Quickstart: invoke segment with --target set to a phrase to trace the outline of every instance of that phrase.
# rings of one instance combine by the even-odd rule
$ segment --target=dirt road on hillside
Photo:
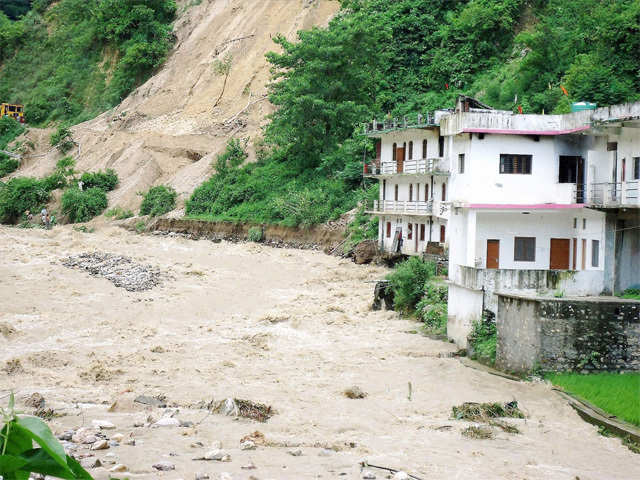
[[[391,312],[370,312],[372,282],[386,274],[381,267],[361,266],[316,252],[263,247],[255,244],[215,243],[174,237],[140,236],[113,227],[99,227],[95,233],[81,233],[64,226],[47,231],[0,227],[0,397],[14,389],[24,410],[23,399],[38,391],[59,415],[49,422],[56,433],[91,426],[94,419],[111,422],[116,428],[93,433],[118,441],[106,450],[89,450],[89,444],[66,443],[86,463],[99,458],[104,466],[90,470],[97,479],[106,479],[114,465],[123,464],[130,472],[113,475],[139,479],[194,479],[199,472],[213,479],[362,479],[358,463],[365,458],[371,463],[403,469],[423,479],[637,479],[640,459],[616,439],[599,436],[596,428],[582,421],[546,384],[518,383],[464,367],[456,358],[438,358],[439,354],[453,351],[453,346],[413,333],[418,325]],[[451,407],[466,401],[510,401],[516,399],[529,418],[511,421],[522,431],[518,435],[498,431],[494,440],[473,440],[460,435],[468,423],[451,419]],[[68,257],[93,252],[129,257],[162,282],[146,292],[127,291],[105,278],[62,264]],[[206,406],[231,396],[272,405],[276,413],[266,424],[207,412]],[[140,395],[165,397],[172,411],[133,402]],[[241,450],[241,439],[256,430],[264,434],[266,446],[259,440],[255,449]],[[230,461],[196,461],[217,446],[230,456]],[[362,399],[346,399],[342,391],[356,384],[369,395]],[[168,426],[155,428],[146,425],[164,417]],[[172,470],[156,471],[152,465],[159,464]],[[110,272],[132,272],[121,265]],[[386,478],[383,471],[373,470],[378,479]]]

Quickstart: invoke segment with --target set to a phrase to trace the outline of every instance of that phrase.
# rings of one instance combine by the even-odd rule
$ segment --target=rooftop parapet
[[[389,132],[416,128],[432,128],[438,126],[439,119],[446,111],[436,111],[434,112],[411,114],[398,118],[388,118],[381,120],[374,120],[364,125],[364,135],[375,137]]]

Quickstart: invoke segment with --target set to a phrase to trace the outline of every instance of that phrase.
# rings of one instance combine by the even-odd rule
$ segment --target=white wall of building
[[[436,127],[435,129],[411,129],[383,134],[381,141],[381,160],[384,162],[391,162],[393,158],[393,144],[396,143],[397,147],[402,147],[406,142],[406,160],[423,158],[423,154],[422,150],[423,144],[423,140],[427,140],[427,158],[439,158],[439,147],[438,143],[439,135],[439,131]],[[413,140],[413,158],[409,158],[409,142]]]
[[[467,348],[467,337],[471,331],[473,321],[480,319],[482,315],[483,303],[483,295],[482,291],[473,290],[450,283],[448,291],[448,310],[447,333],[448,338],[454,341],[458,348]]]
[[[399,226],[402,230],[402,234],[403,242],[401,252],[408,255],[422,254],[425,250],[429,241],[440,243],[440,238],[441,226],[445,226],[445,243],[447,238],[446,228],[447,220],[424,216],[413,216],[385,215],[380,217],[379,230],[382,240],[382,247],[385,252],[391,252],[392,248],[395,232]],[[412,238],[408,238],[409,230],[409,224],[412,224]],[[424,239],[421,238],[421,225],[424,225]],[[387,223],[390,223],[390,235],[387,237]]]
[[[484,269],[486,265],[486,256],[487,240],[492,239],[500,240],[500,269],[509,269],[546,270],[550,268],[550,244],[552,238],[570,240],[570,268],[572,267],[573,249],[573,239],[577,238],[577,270],[582,270],[581,264],[583,244],[582,239],[586,240],[585,261],[585,270],[604,270],[604,245],[605,215],[599,212],[581,208],[556,211],[532,211],[528,214],[517,212],[494,211],[490,212],[478,211],[477,216],[477,234],[475,240],[475,254],[473,263],[468,262],[464,265],[471,266],[477,265]],[[536,253],[534,262],[514,261],[514,241],[515,237],[536,237]],[[597,267],[592,267],[592,240],[599,241],[599,261]],[[576,225],[574,229],[574,218]]]
[[[463,203],[503,203],[522,204],[555,203],[567,204],[574,203],[573,193],[576,187],[572,184],[559,184],[559,155],[582,155],[582,148],[579,141],[567,138],[558,141],[557,137],[545,136],[536,137],[519,135],[487,134],[481,140],[478,134],[463,133],[451,138],[449,154],[452,174],[450,180],[451,200]],[[517,154],[532,155],[531,174],[500,174],[500,154]],[[465,154],[465,168],[463,174],[459,173],[459,154]]]

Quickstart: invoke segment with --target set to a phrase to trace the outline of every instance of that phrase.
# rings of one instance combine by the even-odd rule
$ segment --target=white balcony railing
[[[595,205],[610,206],[640,206],[640,180],[633,180],[616,183],[591,183],[588,193],[588,202]]]
[[[391,174],[435,174],[433,173],[447,174],[449,170],[448,166],[442,158],[430,158],[428,159],[419,159],[407,160],[401,163],[401,167],[399,170],[397,162],[381,162],[380,174],[388,175]]]
[[[374,200],[372,207],[367,209],[371,212],[382,214],[386,213],[395,214],[418,215],[430,215],[447,218],[450,209],[448,203],[444,202],[431,200],[427,201],[406,201],[384,200],[380,201]]]

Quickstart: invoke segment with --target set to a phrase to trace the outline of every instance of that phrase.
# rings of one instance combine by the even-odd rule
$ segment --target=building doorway
[[[397,147],[396,151],[397,173],[403,173],[404,163],[404,159],[405,151],[404,147]]]
[[[571,244],[570,239],[556,239],[552,238],[550,241],[550,270],[568,270],[570,263],[570,246]]]
[[[499,269],[499,247],[500,241],[495,239],[488,239],[487,242],[486,267],[488,269]]]
[[[559,156],[559,183],[572,183],[576,185],[576,203],[582,204],[585,200],[585,183],[584,160],[581,156]]]

